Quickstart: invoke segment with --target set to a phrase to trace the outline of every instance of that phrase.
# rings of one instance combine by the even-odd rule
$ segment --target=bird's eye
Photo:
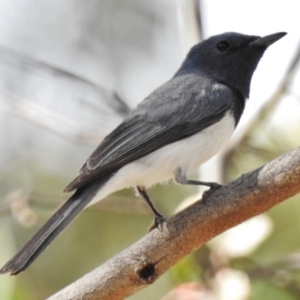
[[[229,45],[228,42],[224,41],[222,41],[217,44],[217,48],[220,52],[224,52],[228,50],[229,49]]]

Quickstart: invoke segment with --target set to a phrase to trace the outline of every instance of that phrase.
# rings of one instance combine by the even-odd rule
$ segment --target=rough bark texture
[[[239,178],[218,190],[209,196],[205,203],[199,201],[173,217],[169,218],[162,231],[154,230],[130,247],[104,264],[49,298],[51,300],[107,299],[112,300],[123,299],[153,282],[173,265],[197,248],[201,247],[205,243],[212,238],[230,228],[252,217],[262,213],[288,198],[300,192],[300,147],[283,155],[262,167],[252,172],[243,175]]]

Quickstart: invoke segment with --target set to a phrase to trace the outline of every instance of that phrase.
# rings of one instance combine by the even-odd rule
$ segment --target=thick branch
[[[139,241],[104,264],[48,299],[52,300],[107,299],[112,300],[123,299],[151,283],[180,260],[215,236],[236,225],[250,218],[266,211],[275,205],[300,192],[300,147],[283,155],[262,167],[252,172],[243,175],[239,178],[218,190],[209,197],[205,203],[199,201],[173,217],[169,218],[162,231],[154,230],[149,233]]]

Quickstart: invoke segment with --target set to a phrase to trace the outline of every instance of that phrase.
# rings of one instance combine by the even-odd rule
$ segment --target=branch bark
[[[300,147],[283,155],[260,168],[244,175],[213,193],[207,199],[205,203],[199,201],[181,212],[168,219],[162,230],[153,230],[136,243],[96,269],[49,298],[48,300],[108,299],[112,300],[123,299],[152,283],[173,265],[190,253],[217,235],[238,224],[252,217],[262,213],[288,198],[300,192]]]

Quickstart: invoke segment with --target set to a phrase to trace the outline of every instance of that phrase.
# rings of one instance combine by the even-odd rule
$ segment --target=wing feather
[[[150,113],[147,103],[147,99],[120,125],[110,134],[105,138],[91,155],[83,166],[78,177],[73,180],[64,191],[70,191],[78,188],[108,173],[115,172],[123,166],[169,144],[190,136],[210,126],[223,118],[230,108],[230,103],[227,101],[212,101],[208,97],[200,98],[199,93],[189,93],[194,96],[181,102],[177,99],[165,100],[160,107],[150,107]],[[149,98],[150,105],[154,102]],[[154,92],[153,97],[157,97]],[[174,106],[174,101],[178,102]]]

